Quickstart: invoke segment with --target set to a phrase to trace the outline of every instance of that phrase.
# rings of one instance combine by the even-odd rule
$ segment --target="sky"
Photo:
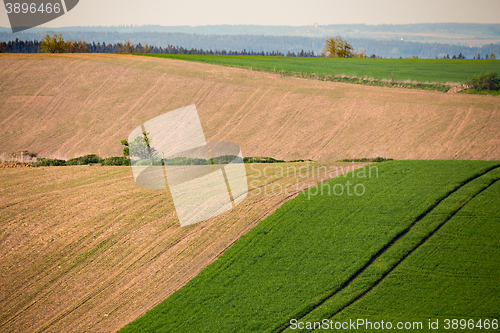
[[[65,15],[43,25],[45,27],[92,26],[142,25],[150,24],[168,26],[189,25],[193,26],[231,24],[278,25],[290,25],[295,26],[321,24],[319,25],[360,23],[369,24],[398,24],[455,22],[460,23],[500,23],[500,0],[342,0],[255,0],[249,1],[227,0],[141,0],[80,0],[79,4]],[[0,9],[0,27],[10,27],[5,7]],[[14,0],[21,2],[25,0]]]

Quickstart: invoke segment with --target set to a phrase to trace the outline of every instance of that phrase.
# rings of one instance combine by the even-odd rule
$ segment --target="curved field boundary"
[[[500,167],[496,165],[468,179],[444,195],[432,206],[416,218],[410,226],[397,235],[381,249],[362,267],[338,289],[329,296],[320,301],[310,310],[296,320],[313,321],[319,318],[326,318],[330,319],[366,295],[378,285],[411,254],[413,253],[460,211],[463,207],[478,195],[495,183],[500,180],[500,172],[487,178],[487,175]],[[277,332],[287,331],[288,323],[284,323],[273,331]],[[338,301],[341,305],[334,306]],[[452,209],[447,208],[451,205]],[[443,211],[439,212],[441,207]]]
[[[282,75],[294,75],[300,77],[335,80],[351,83],[360,83],[371,84],[376,83],[391,86],[401,86],[434,89],[447,87],[451,83],[463,83],[470,77],[479,73],[498,70],[500,65],[496,60],[483,60],[479,61],[470,59],[466,60],[436,59],[370,59],[348,58],[285,57],[267,56],[190,55],[170,54],[133,54],[139,56],[146,56],[212,64],[274,73]]]
[[[320,195],[315,198],[299,195],[296,200],[289,202],[239,240],[218,259],[182,288],[137,320],[124,327],[120,332],[154,331],[211,332],[272,332],[280,328],[281,324],[297,318],[318,318],[318,313],[324,314],[323,318],[327,318],[369,288],[444,220],[477,193],[479,184],[488,183],[494,174],[500,176],[499,162],[469,161],[396,161],[380,164],[380,177],[366,179],[358,174],[349,178],[353,184],[363,183],[366,187],[366,195],[357,198],[345,196]],[[314,307],[334,293],[381,250],[418,219],[422,219],[408,232],[393,244],[356,279],[337,295],[312,311]],[[346,182],[343,178],[328,182],[329,187]],[[424,260],[419,251],[397,268],[402,268],[413,256]],[[483,176],[491,169],[499,170]],[[380,287],[367,296],[375,295]],[[321,186],[312,191],[318,194]],[[483,276],[491,284],[491,277]],[[433,268],[432,259],[428,269]],[[432,211],[422,218],[426,211]],[[387,279],[393,276],[397,269]]]
[[[300,193],[299,189],[306,189],[323,181],[322,175],[312,173],[313,168],[337,166],[349,167],[346,171],[365,164],[335,163],[308,163],[246,164],[249,177],[252,181],[248,195],[244,202],[225,214],[189,227],[181,228],[175,216],[175,210],[169,191],[152,191],[137,187],[129,167],[87,166],[24,168],[0,170],[0,222],[0,264],[3,269],[0,276],[0,332],[114,332],[142,315],[180,288],[228,249],[235,242],[284,203]],[[307,177],[286,168],[292,165],[307,172]],[[275,187],[290,190],[267,195]],[[284,168],[287,173],[278,173]]]

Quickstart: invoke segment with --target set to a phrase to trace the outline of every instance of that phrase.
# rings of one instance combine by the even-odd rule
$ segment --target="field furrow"
[[[407,229],[392,240],[380,251],[359,271],[355,274],[340,288],[333,293],[329,298],[324,300],[310,312],[299,319],[302,321],[320,321],[324,318],[331,319],[365,296],[381,283],[395,269],[406,259],[417,250],[431,237],[437,232],[467,204],[484,191],[500,180],[500,171],[498,166],[473,177],[445,195],[429,210],[422,215]],[[285,323],[284,328],[276,331],[284,332],[289,323]]]

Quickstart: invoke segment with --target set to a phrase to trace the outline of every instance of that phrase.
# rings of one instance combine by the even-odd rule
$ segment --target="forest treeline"
[[[205,55],[209,54],[216,55],[240,55],[271,56],[285,56],[308,57],[313,57],[318,56],[312,51],[306,51],[302,50],[296,53],[289,51],[285,54],[279,51],[263,52],[246,51],[246,48],[241,51],[211,50],[207,50],[192,48],[188,49],[181,46],[168,45],[165,47],[150,46],[147,44],[144,46],[140,44],[136,45],[129,44],[127,48],[127,41],[123,43],[106,44],[105,42],[91,43],[86,43],[86,48],[84,52],[93,53],[118,53],[122,52],[135,53],[172,54],[180,54]],[[39,53],[41,48],[41,42],[36,40],[32,41],[21,41],[17,39],[15,41],[3,42],[0,43],[0,52],[11,53]]]

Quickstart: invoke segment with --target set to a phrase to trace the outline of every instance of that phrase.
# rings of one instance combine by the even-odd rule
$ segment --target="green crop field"
[[[218,259],[178,291],[140,318],[123,328],[123,332],[279,332],[291,330],[292,318],[305,325],[324,319],[340,322],[362,318],[373,321],[423,322],[423,328],[427,329],[428,319],[439,320],[441,331],[446,319],[500,320],[498,277],[500,273],[500,223],[500,163],[492,161],[390,161],[369,166],[344,176],[337,177],[300,195],[284,205],[241,238]]]
[[[449,203],[440,209],[452,208],[448,211],[455,211],[462,202],[467,202],[439,231],[419,248],[417,255],[411,256],[400,265],[370,293],[338,315],[338,320],[345,320],[363,312],[366,319],[373,321],[383,318],[396,321],[403,311],[412,314],[412,321],[421,321],[425,326],[429,319],[439,320],[441,331],[451,324],[449,331],[453,329],[453,319],[457,320],[458,329],[465,328],[469,331],[499,331],[493,329],[492,318],[499,319],[499,303],[500,287],[498,278],[500,264],[499,247],[500,217],[500,181],[486,188],[493,179],[493,175],[478,180],[466,190],[462,191],[461,198],[455,198],[458,205],[453,209]],[[472,328],[470,319],[475,319]],[[438,218],[438,211],[433,217]],[[472,195],[476,196],[468,202]],[[488,324],[484,319],[490,319]]]
[[[491,71],[500,73],[500,60],[479,60],[429,59],[350,59],[328,58],[283,57],[263,56],[232,56],[210,55],[141,54],[141,55],[198,62],[272,72],[277,72],[291,75],[298,74],[307,76],[324,77],[342,76],[380,80],[409,81],[413,82],[446,84],[447,83],[463,83],[472,76]]]

